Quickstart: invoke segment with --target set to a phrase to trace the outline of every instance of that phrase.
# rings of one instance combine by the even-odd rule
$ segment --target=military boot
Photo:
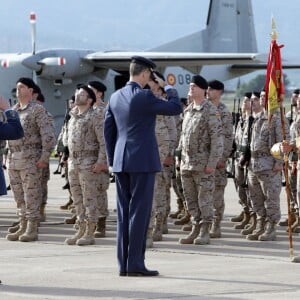
[[[234,226],[235,229],[244,229],[247,224],[249,223],[250,219],[250,214],[248,212],[244,212],[244,216],[242,222],[235,225]]]
[[[64,221],[66,224],[75,224],[76,222],[76,218],[77,218],[76,214],[73,214],[72,217],[68,218],[65,218]]]
[[[190,220],[190,215],[187,211],[185,214],[181,219],[177,220],[174,221],[174,225],[182,225],[187,224]]]
[[[166,215],[163,219],[162,233],[164,234],[168,234],[168,226],[167,217]]]
[[[221,236],[221,231],[220,222],[221,222],[220,218],[215,218],[213,221],[209,234],[210,236],[210,238],[220,238]]]
[[[19,241],[24,242],[29,242],[38,240],[38,220],[28,220],[26,230],[24,234],[23,234],[19,237]]]
[[[96,227],[96,223],[89,220],[87,221],[86,222],[86,229],[84,234],[81,238],[76,241],[76,244],[80,246],[88,245],[92,245],[95,244],[94,234]]]
[[[156,214],[155,223],[153,231],[153,241],[162,241],[162,233],[163,221],[163,217],[161,213]]]
[[[19,228],[16,232],[12,233],[6,235],[6,239],[10,241],[18,241],[20,236],[24,234],[26,230],[27,226],[27,220],[24,218],[20,219],[20,223]]]
[[[11,227],[13,227],[20,224],[20,221],[16,221],[12,223]]]
[[[297,226],[293,229],[294,234],[295,233],[300,233],[300,226],[299,225]]]
[[[288,226],[288,218],[284,219],[284,220],[279,222],[278,225],[281,226]],[[294,213],[292,213],[291,216],[291,224],[292,224],[296,221],[296,217]]]
[[[77,241],[78,240],[84,235],[86,228],[86,222],[84,221],[77,221],[78,225],[78,229],[74,236],[65,240],[65,243],[69,245],[75,245]]]
[[[235,216],[230,219],[232,223],[233,222],[241,222],[243,220],[244,212],[243,210],[239,215]]]
[[[272,241],[276,240],[276,234],[275,225],[277,225],[273,222],[267,221],[269,222],[266,222],[265,230],[258,238],[258,240],[263,241]]]
[[[146,244],[146,248],[152,248],[153,246],[153,228],[151,227],[149,227],[147,231]]]
[[[247,235],[252,233],[255,230],[256,226],[256,215],[254,212],[250,217],[249,223],[247,224],[243,230],[241,230],[241,234],[243,235]]]
[[[295,220],[296,221],[292,222],[291,229],[292,227],[292,232],[297,232],[295,230],[299,225],[300,224],[299,219],[299,215],[297,214],[295,214]]]
[[[189,235],[185,238],[183,238],[179,239],[179,243],[182,244],[193,244],[194,240],[198,237],[200,230],[200,224],[198,223],[194,224],[193,225],[192,230]]]
[[[198,245],[202,245],[209,244],[210,242],[210,237],[209,228],[210,224],[206,222],[201,224],[200,233],[198,237],[194,240],[194,244]]]
[[[106,217],[100,217],[98,220],[96,227],[96,232],[95,230],[94,237],[96,238],[100,238],[105,237],[106,233]]]
[[[69,199],[67,203],[61,206],[60,207],[61,210],[68,210],[69,208],[73,203],[73,201],[71,197],[69,197]]]
[[[40,222],[44,222],[46,221],[46,217],[45,208],[46,204],[45,203],[41,205],[40,210]]]
[[[19,221],[17,224],[12,226],[8,228],[8,232],[10,233],[14,233],[19,230],[20,226],[19,223],[20,225]]]
[[[258,237],[262,234],[264,233],[265,221],[265,219],[263,218],[261,218],[257,220],[257,222],[255,230],[254,229],[253,233],[247,235],[246,238],[249,240],[258,240]]]
[[[180,198],[177,198],[177,211],[174,212],[169,214],[169,217],[173,219],[177,219],[178,215],[181,213],[184,208],[182,201]]]
[[[191,231],[192,229],[192,223],[190,222],[182,226],[181,230],[184,231]]]

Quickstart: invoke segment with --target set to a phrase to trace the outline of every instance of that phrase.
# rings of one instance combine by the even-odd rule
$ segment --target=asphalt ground
[[[300,299],[300,263],[292,263],[290,259],[288,235],[285,228],[278,227],[276,241],[271,242],[249,241],[234,228],[230,218],[240,212],[240,208],[232,180],[230,178],[225,195],[226,206],[224,219],[222,223],[222,239],[212,239],[209,245],[181,245],[177,242],[180,238],[188,234],[182,231],[180,226],[175,226],[172,219],[168,219],[169,233],[163,236],[163,241],[154,243],[154,247],[146,251],[146,262],[149,269],[159,269],[160,277],[119,277],[116,256],[116,238],[115,185],[111,183],[109,191],[109,207],[110,213],[107,224],[107,237],[96,239],[96,244],[91,246],[69,246],[64,244],[64,240],[75,233],[71,225],[64,224],[64,218],[70,216],[70,212],[60,210],[59,206],[65,203],[68,197],[67,191],[63,190],[64,180],[61,176],[52,174],[57,165],[55,161],[51,161],[51,178],[49,182],[49,199],[46,210],[47,218],[39,229],[39,241],[27,243],[6,241],[7,228],[16,220],[15,205],[11,192],[6,196],[0,197],[0,278],[2,282],[0,286],[0,300],[25,299],[89,299],[210,299],[214,300],[221,299]],[[298,234],[293,234],[294,256],[300,255],[300,242]],[[286,218],[287,206],[284,188],[281,194],[282,216]],[[176,208],[176,197],[172,194],[172,211]]]

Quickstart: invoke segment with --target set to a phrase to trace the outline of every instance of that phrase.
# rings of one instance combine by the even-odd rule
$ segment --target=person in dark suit
[[[2,111],[4,115],[6,120],[5,122],[1,120],[0,123],[0,140],[17,139],[18,139],[24,136],[23,128],[22,128],[18,115],[15,111],[11,110],[8,101],[1,96],[0,97],[0,111]],[[2,195],[6,195],[7,193],[6,188],[5,179],[2,167],[2,159],[1,157],[0,176],[0,196]],[[1,285],[1,281],[0,279],[0,283]]]
[[[114,93],[111,97],[108,105],[104,123],[104,132],[108,161],[116,178],[118,223],[117,228],[117,253],[120,276],[155,276],[159,274],[157,270],[148,270],[145,265],[146,234],[151,212],[155,177],[155,173],[160,171],[161,167],[155,133],[155,125],[156,115],[176,115],[181,113],[182,107],[176,90],[171,86],[166,85],[164,81],[156,76],[157,80],[167,93],[168,101],[162,100],[154,96],[151,91],[143,89],[153,75],[154,62],[144,57],[134,56],[130,64],[130,81],[122,88]]]
[[[0,121],[0,140],[7,140],[18,139],[24,136],[23,128],[22,128],[18,115],[15,111],[11,110],[8,101],[1,96],[0,97],[0,111],[2,111],[6,120],[7,121]],[[2,195],[6,195],[7,191],[6,192],[6,187],[2,166],[2,159],[1,157],[0,176],[0,196]]]

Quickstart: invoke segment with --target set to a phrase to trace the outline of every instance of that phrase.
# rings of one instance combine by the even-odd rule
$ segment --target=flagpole
[[[294,254],[293,242],[292,229],[292,223],[291,200],[291,192],[289,180],[288,175],[288,157],[287,153],[284,153],[284,172],[286,184],[285,189],[287,198],[288,218],[288,228],[289,244],[290,258],[292,262],[300,263],[300,257],[295,257]],[[283,105],[283,96],[281,87],[276,86],[277,90],[277,99],[280,103],[280,111],[281,123],[282,129],[283,143],[286,142],[286,130],[285,132],[286,125],[284,112]],[[271,48],[275,46],[278,47],[278,52],[280,49],[276,43],[277,37],[276,26],[273,16],[272,18],[272,28],[271,37],[272,41]],[[282,75],[281,64],[280,60],[280,76]],[[279,84],[281,84],[282,77],[280,77]],[[276,54],[280,57],[280,52]],[[278,95],[278,89],[281,92]],[[273,54],[270,52],[270,56]],[[272,116],[269,116],[269,120],[270,118]],[[268,106],[268,110],[270,109]]]

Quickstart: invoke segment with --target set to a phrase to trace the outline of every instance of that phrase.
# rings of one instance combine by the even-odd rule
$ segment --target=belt
[[[270,156],[272,155],[268,152],[256,151],[251,151],[251,157],[254,158],[258,158]]]
[[[83,150],[81,151],[75,151],[71,152],[71,156],[74,158],[78,158],[94,156],[98,156],[98,152],[100,151],[96,150]]]
[[[40,150],[42,149],[42,145],[40,144],[32,144],[28,145],[13,146],[9,146],[9,150],[11,153],[18,152],[22,152],[26,150],[35,149],[40,149]]]

